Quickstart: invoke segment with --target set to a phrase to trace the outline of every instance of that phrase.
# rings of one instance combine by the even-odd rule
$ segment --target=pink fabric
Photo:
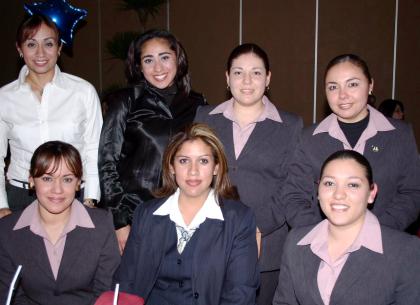
[[[249,124],[241,128],[236,119],[234,113],[233,109],[234,99],[232,98],[219,105],[209,113],[210,115],[214,114],[218,114],[222,113],[224,117],[232,121],[234,146],[236,159],[238,158],[256,125],[257,121],[258,122],[264,121],[266,119],[270,119],[277,122],[282,122],[280,115],[276,108],[269,100],[265,95],[262,100],[264,107],[263,111],[256,121]]]
[[[365,149],[366,141],[376,135],[378,131],[390,131],[396,128],[378,111],[374,108],[368,105],[368,109],[370,114],[369,122],[367,128],[364,130],[354,148],[351,147],[339,125],[337,120],[337,116],[333,113],[324,119],[317,127],[314,131],[313,135],[324,132],[328,132],[330,136],[337,139],[343,143],[344,149],[350,150],[354,150],[362,154],[363,154]],[[380,149],[377,147],[372,147],[368,149]]]
[[[95,228],[95,227],[87,211],[79,201],[75,200],[74,201],[71,208],[70,218],[58,240],[55,244],[51,242],[44,228],[41,223],[38,207],[38,203],[36,200],[23,211],[13,230],[18,230],[28,226],[33,233],[43,238],[47,254],[54,277],[57,279],[58,272],[64,250],[67,234],[77,227],[76,226],[88,228]]]
[[[362,229],[354,242],[341,257],[339,257],[335,262],[330,259],[328,251],[328,228],[329,224],[328,220],[324,220],[316,226],[297,243],[297,245],[309,245],[313,253],[321,259],[317,277],[318,286],[321,297],[325,305],[329,305],[332,291],[340,273],[346,262],[351,252],[359,250],[362,246],[383,255],[382,238],[380,226],[378,219],[369,211],[367,211]]]

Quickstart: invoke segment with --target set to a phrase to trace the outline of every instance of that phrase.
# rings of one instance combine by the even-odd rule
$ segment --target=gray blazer
[[[415,140],[411,126],[398,120],[389,119],[395,129],[390,131],[381,131],[367,141],[363,155],[367,158],[372,167],[374,180],[378,185],[378,193],[371,211],[378,217],[380,223],[399,230],[404,230],[417,219],[420,211],[420,161]],[[297,211],[301,210],[307,214],[307,208],[311,206],[319,221],[321,218],[317,197],[317,189],[321,165],[330,154],[343,149],[343,144],[338,140],[331,137],[328,133],[312,134],[317,125],[305,128],[301,136],[289,169],[289,175],[283,189],[283,202],[287,203],[286,210]],[[298,219],[301,215],[297,212],[294,219],[287,219],[292,227],[302,222]]]
[[[284,212],[280,198],[281,189],[287,175],[287,166],[290,158],[294,151],[298,136],[301,131],[303,124],[301,118],[296,115],[287,112],[279,111],[282,123],[267,119],[256,124],[255,128],[238,158],[235,157],[233,137],[232,122],[220,114],[208,115],[216,106],[203,106],[198,109],[195,121],[205,123],[214,129],[224,146],[229,168],[229,176],[233,184],[237,186],[241,200],[246,205],[251,207],[256,216],[257,225],[262,233],[262,244],[260,262],[260,271],[271,271],[279,269],[283,244],[288,230],[285,220],[287,216]]]
[[[341,272],[333,289],[330,301],[330,305],[383,305],[387,304],[402,305],[418,305],[420,301],[420,239],[381,225],[383,248],[383,254],[377,253],[363,247],[356,251],[351,253]],[[297,244],[314,226],[291,230],[285,244],[277,291],[273,300],[273,305],[324,305],[319,292],[317,281],[317,275],[321,259],[311,251],[310,245],[298,246]]]
[[[23,265],[14,300],[11,304],[76,305],[93,304],[101,292],[111,289],[113,274],[121,261],[111,215],[101,209],[87,209],[95,227],[94,229],[77,227],[67,235],[65,247],[57,278],[55,279],[51,269],[43,239],[34,233],[27,227],[14,231],[13,229],[21,213],[14,213],[0,220],[0,303],[5,305],[8,289],[18,264]]]

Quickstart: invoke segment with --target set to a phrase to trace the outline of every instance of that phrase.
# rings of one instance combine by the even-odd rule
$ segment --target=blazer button
[[[181,259],[177,259],[177,263],[179,266],[182,262],[182,260]]]
[[[183,281],[179,281],[179,286],[181,289],[184,285]]]
[[[194,293],[194,298],[197,299],[199,298],[199,293],[197,292]]]

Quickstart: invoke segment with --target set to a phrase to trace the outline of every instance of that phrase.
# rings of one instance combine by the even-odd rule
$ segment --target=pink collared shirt
[[[382,238],[380,225],[378,219],[374,214],[367,210],[365,216],[364,223],[359,234],[353,243],[342,256],[335,261],[331,261],[328,251],[328,229],[329,223],[327,219],[324,220],[317,225],[297,243],[298,246],[309,245],[312,252],[321,259],[317,277],[318,288],[322,299],[325,305],[329,305],[332,292],[339,275],[347,260],[350,254],[360,249],[362,246],[372,251],[383,254]]]
[[[232,98],[226,101],[219,105],[209,113],[210,115],[222,113],[224,117],[232,121],[233,137],[234,144],[235,154],[237,160],[240,154],[248,140],[257,123],[265,120],[266,119],[270,119],[277,122],[282,122],[280,115],[276,107],[269,100],[266,96],[263,96],[262,101],[264,105],[264,108],[260,116],[254,121],[241,128],[241,127],[235,117],[233,109],[234,99]]]
[[[70,217],[68,222],[64,228],[57,242],[54,245],[50,240],[44,228],[41,223],[38,207],[38,201],[35,201],[26,208],[22,213],[13,229],[14,230],[18,230],[28,226],[33,233],[43,238],[50,265],[55,279],[57,279],[58,272],[65,246],[67,234],[77,227],[76,226],[87,228],[95,228],[91,218],[86,210],[80,202],[75,199],[71,207]]]
[[[352,148],[343,132],[339,126],[337,116],[333,113],[324,119],[316,128],[312,134],[315,135],[323,132],[327,132],[332,137],[337,139],[343,143],[344,149],[350,150],[354,150],[362,154],[364,153],[365,147],[367,140],[371,138],[376,135],[380,131],[390,131],[396,128],[378,111],[374,108],[368,105],[368,109],[370,114],[368,125],[361,135],[356,145]],[[372,149],[376,149],[373,146]]]

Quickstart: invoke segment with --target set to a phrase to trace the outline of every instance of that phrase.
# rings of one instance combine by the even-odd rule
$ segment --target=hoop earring
[[[373,94],[373,90],[371,90],[373,89],[369,90],[369,95],[372,95]]]
[[[23,58],[23,53],[19,53],[19,57],[22,58]]]

